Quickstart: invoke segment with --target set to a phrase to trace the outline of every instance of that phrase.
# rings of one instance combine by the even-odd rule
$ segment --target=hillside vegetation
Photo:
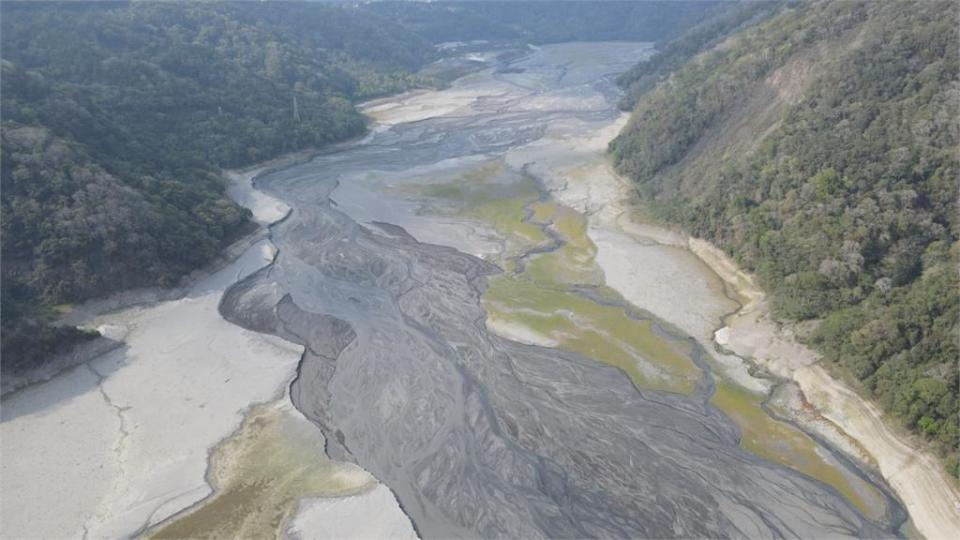
[[[476,1],[399,2],[395,1],[374,2],[364,5],[365,9],[399,22],[434,43],[476,40],[505,40],[536,44],[576,41],[658,41],[670,39],[701,20],[727,10],[729,2],[710,0],[609,1],[597,2],[589,0],[532,1],[485,0]]]
[[[669,77],[639,96],[629,124],[609,148],[619,171],[631,178],[655,214],[719,245],[758,277],[771,296],[772,309],[779,318],[817,322],[809,340],[830,363],[911,429],[936,443],[947,456],[948,467],[957,475],[958,421],[958,228],[956,212],[958,167],[958,7],[955,2],[815,2],[789,5],[770,18],[715,44],[673,70]]]
[[[715,14],[696,26],[684,32],[680,38],[671,40],[659,46],[657,54],[647,61],[638,64],[617,78],[617,84],[625,91],[619,105],[621,109],[629,111],[635,107],[639,98],[696,54],[714,45],[736,31],[770,16],[783,6],[784,2],[770,2],[758,0],[723,10],[716,10]]]
[[[48,337],[70,337],[70,331],[43,329],[42,321],[50,317],[49,306],[137,286],[173,284],[186,273],[207,262],[249,226],[249,212],[226,198],[219,168],[243,166],[287,152],[339,141],[364,133],[366,123],[351,102],[402,90],[419,83],[413,72],[436,56],[432,46],[414,33],[375,15],[322,5],[282,4],[160,3],[24,4],[2,3],[2,165],[3,359],[47,354],[54,345]]]

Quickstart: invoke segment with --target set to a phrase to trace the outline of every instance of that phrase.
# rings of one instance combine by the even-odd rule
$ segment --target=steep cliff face
[[[772,296],[774,312],[785,319],[814,320],[818,324],[808,339],[847,375],[909,427],[937,442],[949,454],[948,467],[957,472],[957,255],[960,248],[956,219],[958,112],[958,5],[947,2],[813,2],[785,7],[776,16],[738,32],[693,57],[639,98],[629,124],[609,148],[619,171],[633,179],[655,215],[718,244],[759,277]]]

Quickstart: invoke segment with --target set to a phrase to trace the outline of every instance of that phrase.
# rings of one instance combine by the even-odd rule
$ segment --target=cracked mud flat
[[[46,383],[26,388],[4,399],[2,415],[3,537],[73,537],[110,538],[132,534],[205,497],[211,491],[204,478],[209,449],[233,431],[249,404],[277,399],[298,363],[300,346],[237,328],[218,317],[217,306],[222,288],[271,261],[273,248],[262,240],[234,263],[195,285],[186,298],[106,315],[100,322],[110,325],[115,336],[119,327],[125,328],[124,347],[64,373]]]
[[[640,58],[647,45],[619,43],[551,45],[514,64],[511,73],[485,72],[462,78],[450,91],[412,97],[407,111],[403,102],[378,104],[380,114],[395,119],[363,142],[260,178],[257,185],[293,208],[289,218],[271,227],[271,237],[279,252],[274,262],[228,289],[220,306],[225,318],[243,327],[304,345],[306,350],[290,392],[295,407],[322,429],[329,457],[358,464],[390,488],[422,537],[650,537],[889,536],[902,518],[899,505],[837,452],[814,441],[809,443],[835,478],[814,478],[793,467],[749,452],[737,423],[716,407],[715,358],[693,338],[610,295],[592,267],[592,256],[565,251],[575,235],[534,203],[548,201],[550,163],[575,164],[578,152],[564,144],[618,122],[612,76]],[[666,355],[686,354],[691,384],[671,392],[657,390],[638,365],[664,366]],[[579,347],[585,319],[598,333],[627,342],[643,332],[643,339],[613,355],[602,344]],[[574,322],[566,331],[518,324],[525,317],[548,319],[554,315]],[[517,341],[490,332],[484,307],[492,301],[507,305],[494,327]],[[575,261],[554,279],[537,270]],[[848,483],[860,497],[861,506],[841,495]],[[423,100],[434,100],[443,114],[430,114]],[[728,413],[750,401],[733,396]],[[863,497],[880,507],[863,509]],[[555,254],[570,258],[545,264]],[[298,515],[293,524],[311,521]]]

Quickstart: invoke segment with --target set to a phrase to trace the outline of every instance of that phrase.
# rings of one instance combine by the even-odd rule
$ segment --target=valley
[[[827,410],[827,428],[799,415],[788,361],[801,361],[809,351],[765,329],[749,329],[754,349],[741,345],[752,289],[735,285],[750,278],[696,239],[649,224],[635,210],[629,187],[612,170],[605,147],[626,123],[614,78],[653,50],[650,43],[602,42],[534,46],[528,55],[460,78],[447,89],[415,92],[369,103],[366,112],[378,122],[365,138],[330,148],[303,162],[234,175],[229,195],[249,209],[264,231],[234,262],[192,285],[182,297],[115,310],[91,310],[83,325],[110,329],[122,348],[3,398],[3,454],[20,456],[3,462],[3,535],[209,537],[236,535],[311,537],[750,537],[899,536],[911,504],[869,442]],[[51,446],[56,425],[70,425],[89,460]],[[37,532],[29,509],[70,508]],[[916,526],[931,539],[956,523],[950,514]]]

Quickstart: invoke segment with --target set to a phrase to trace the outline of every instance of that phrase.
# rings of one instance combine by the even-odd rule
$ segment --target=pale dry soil
[[[3,436],[3,537],[33,536],[110,538],[126,535],[157,522],[210,494],[205,478],[209,449],[233,431],[250,404],[277,398],[292,375],[300,354],[299,347],[275,338],[261,336],[229,324],[218,315],[217,307],[222,287],[272,261],[273,248],[263,240],[234,263],[200,283],[183,299],[102,316],[95,324],[109,326],[111,335],[122,337],[125,347],[4,399],[1,432]],[[54,519],[32,519],[37,511],[50,512]],[[48,510],[75,507],[75,513]]]

